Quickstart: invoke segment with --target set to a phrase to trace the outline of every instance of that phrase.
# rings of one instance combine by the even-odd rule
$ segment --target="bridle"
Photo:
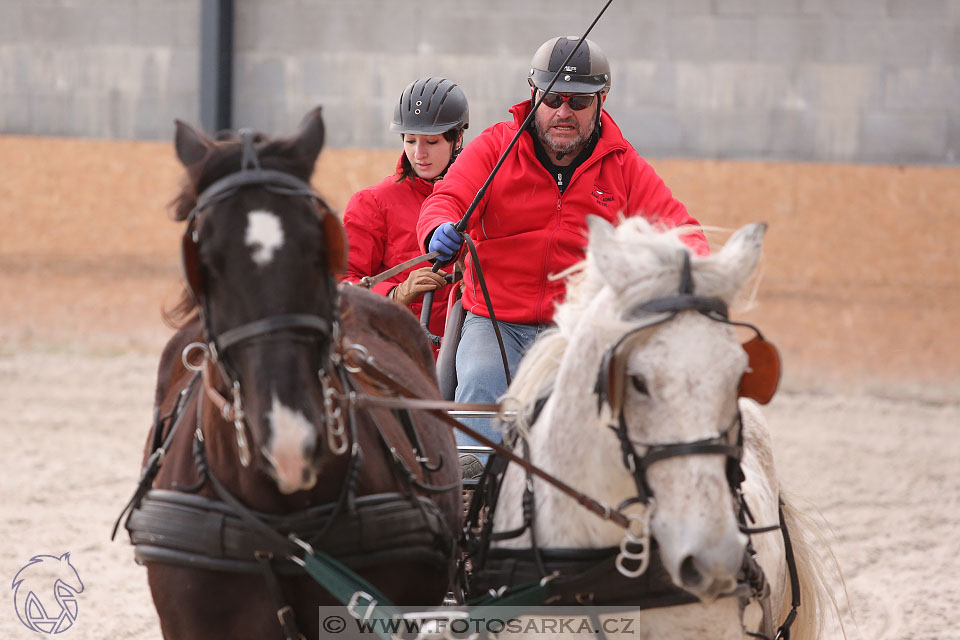
[[[739,411],[731,423],[716,435],[690,442],[640,443],[630,438],[624,411],[628,358],[635,346],[644,339],[646,330],[670,321],[683,311],[697,311],[713,321],[752,329],[763,347],[753,349],[776,361],[754,370],[751,365],[741,382],[739,395],[751,397],[765,404],[771,398],[779,382],[779,358],[773,345],[766,342],[755,325],[730,320],[726,304],[720,298],[700,296],[693,293],[693,282],[689,251],[683,250],[679,293],[645,302],[630,310],[628,316],[641,312],[663,314],[633,327],[616,341],[604,354],[595,387],[598,398],[598,412],[606,405],[610,412],[610,428],[619,440],[623,464],[633,477],[637,495],[623,501],[618,507],[620,511],[633,504],[643,504],[642,514],[631,516],[638,526],[627,530],[616,565],[623,575],[635,577],[646,571],[650,550],[650,523],[655,505],[655,498],[646,476],[647,469],[655,463],[669,458],[696,455],[722,455],[726,457],[726,477],[735,500],[740,501],[740,486],[744,478],[740,465],[742,457],[742,421]],[[646,448],[642,456],[635,449],[638,444]],[[632,569],[625,564],[629,559],[638,565]],[[769,376],[760,382],[751,379],[755,376]],[[771,369],[777,371],[774,379]]]
[[[182,355],[184,365],[189,369],[202,372],[204,389],[225,420],[234,423],[241,465],[249,466],[251,456],[238,378],[226,355],[230,349],[273,333],[289,331],[306,331],[315,339],[337,343],[340,331],[336,312],[329,319],[315,314],[273,314],[215,334],[212,327],[209,301],[206,294],[205,275],[199,256],[199,234],[198,221],[207,209],[236,195],[245,188],[255,187],[286,197],[307,199],[317,215],[328,244],[327,267],[331,293],[336,291],[332,273],[342,268],[345,258],[345,241],[341,224],[323,200],[308,183],[288,173],[262,167],[255,148],[255,135],[252,130],[243,129],[238,132],[242,149],[240,170],[212,183],[199,194],[196,204],[187,217],[188,223],[182,238],[182,266],[187,289],[196,301],[204,332],[204,340],[187,345]],[[335,454],[344,453],[348,445],[342,418],[329,402],[325,402],[328,424],[328,439]],[[319,374],[326,399],[332,397],[332,386],[326,364]],[[218,389],[211,365],[218,367],[221,382],[230,389],[231,398],[227,399]],[[204,358],[198,363],[191,359],[191,353],[196,350],[202,352]]]

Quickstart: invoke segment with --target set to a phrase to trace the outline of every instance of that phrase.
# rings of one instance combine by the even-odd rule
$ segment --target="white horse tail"
[[[783,496],[783,514],[792,547],[800,585],[800,606],[790,631],[792,640],[820,640],[828,611],[839,616],[838,603],[828,582],[831,571],[826,557],[834,558],[825,534],[824,527],[814,518],[794,507],[791,496]],[[787,582],[780,613],[777,617],[778,623],[786,619],[792,607],[790,586]]]

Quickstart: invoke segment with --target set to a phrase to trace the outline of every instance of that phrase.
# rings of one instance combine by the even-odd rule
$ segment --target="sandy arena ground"
[[[833,550],[845,578],[849,602],[840,585],[833,583],[845,613],[847,637],[865,640],[941,640],[958,637],[956,603],[960,601],[960,540],[960,482],[958,478],[960,406],[852,397],[789,394],[778,397],[768,410],[777,445],[778,465],[787,484],[830,523]],[[0,574],[10,580],[32,555],[69,552],[84,583],[77,624],[61,637],[79,639],[123,638],[141,640],[160,637],[143,569],[135,565],[124,532],[112,544],[108,537],[114,519],[134,488],[140,454],[151,417],[151,398],[156,357],[138,354],[107,355],[75,351],[5,353],[0,360],[0,441],[5,497],[0,528]],[[15,618],[12,591],[6,590],[0,603],[0,638],[36,638]],[[842,638],[834,623],[823,638]]]
[[[773,221],[767,276],[759,293],[761,327],[777,336],[788,371],[785,389],[767,410],[784,484],[829,523],[829,537],[846,585],[833,581],[848,638],[863,640],[960,640],[960,538],[960,410],[956,328],[958,310],[955,218],[957,173],[934,169],[889,170],[878,168],[773,168],[758,164],[736,190],[744,200],[726,220],[709,214],[730,205],[680,193],[710,220],[730,226],[754,217],[758,202],[794,202]],[[0,512],[0,577],[8,584],[33,555],[69,553],[84,583],[77,623],[60,638],[153,640],[160,632],[142,568],[136,565],[124,532],[111,544],[110,528],[135,486],[142,449],[151,419],[155,367],[168,330],[158,321],[161,302],[177,293],[177,227],[164,219],[164,205],[173,196],[178,172],[167,147],[148,143],[85,142],[83,155],[75,142],[0,138],[5,177],[0,183],[0,469],[3,473]],[[834,255],[846,261],[850,253],[827,243],[817,260],[775,261],[792,250],[790,230],[803,221],[804,197],[781,197],[804,180],[836,189],[864,178],[861,194],[871,209],[892,212],[900,190],[911,192],[910,202],[943,212],[911,240],[925,260],[877,259],[890,274],[844,269],[847,279],[839,288],[817,289]],[[348,195],[390,171],[394,152],[339,154],[320,169],[346,177],[336,192],[321,180],[321,189],[341,211]],[[668,182],[719,189],[725,175],[745,172],[750,166],[667,164]],[[13,590],[0,588],[0,639],[37,638],[15,616]],[[886,192],[866,187],[872,174],[883,176]],[[842,638],[838,623],[832,622],[823,638]],[[935,234],[947,253],[928,251]],[[827,291],[818,297],[802,293],[807,290]],[[907,263],[928,270],[918,275]],[[871,300],[851,299],[850,291]]]

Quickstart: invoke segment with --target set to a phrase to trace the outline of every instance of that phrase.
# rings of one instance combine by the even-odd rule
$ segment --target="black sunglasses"
[[[566,95],[555,92],[545,93],[541,103],[552,109],[559,109],[565,101],[573,111],[578,111],[582,110],[592,105],[596,94],[578,94]]]

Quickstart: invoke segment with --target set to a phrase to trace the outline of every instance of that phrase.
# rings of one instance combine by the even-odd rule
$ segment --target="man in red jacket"
[[[615,223],[620,215],[641,215],[664,227],[699,224],[625,139],[611,117],[602,108],[610,87],[610,66],[598,45],[586,39],[566,66],[539,108],[529,129],[520,136],[471,218],[467,230],[474,242],[504,341],[511,373],[515,371],[522,355],[538,334],[551,325],[555,305],[564,294],[564,282],[548,278],[583,259],[586,242],[586,217],[592,213]],[[575,36],[548,39],[534,54],[528,79],[532,98],[512,107],[513,120],[492,125],[469,144],[421,208],[416,234],[424,249],[441,251],[441,261],[450,261],[459,251],[462,241],[453,224],[460,219],[515,134],[579,39]],[[463,307],[468,311],[457,352],[457,402],[495,402],[507,390],[506,380],[490,316],[474,274],[472,261],[467,261]],[[709,248],[702,232],[694,228],[684,239],[697,254],[708,254]],[[473,420],[470,425],[492,436],[489,421]],[[461,445],[472,442],[458,435]]]

